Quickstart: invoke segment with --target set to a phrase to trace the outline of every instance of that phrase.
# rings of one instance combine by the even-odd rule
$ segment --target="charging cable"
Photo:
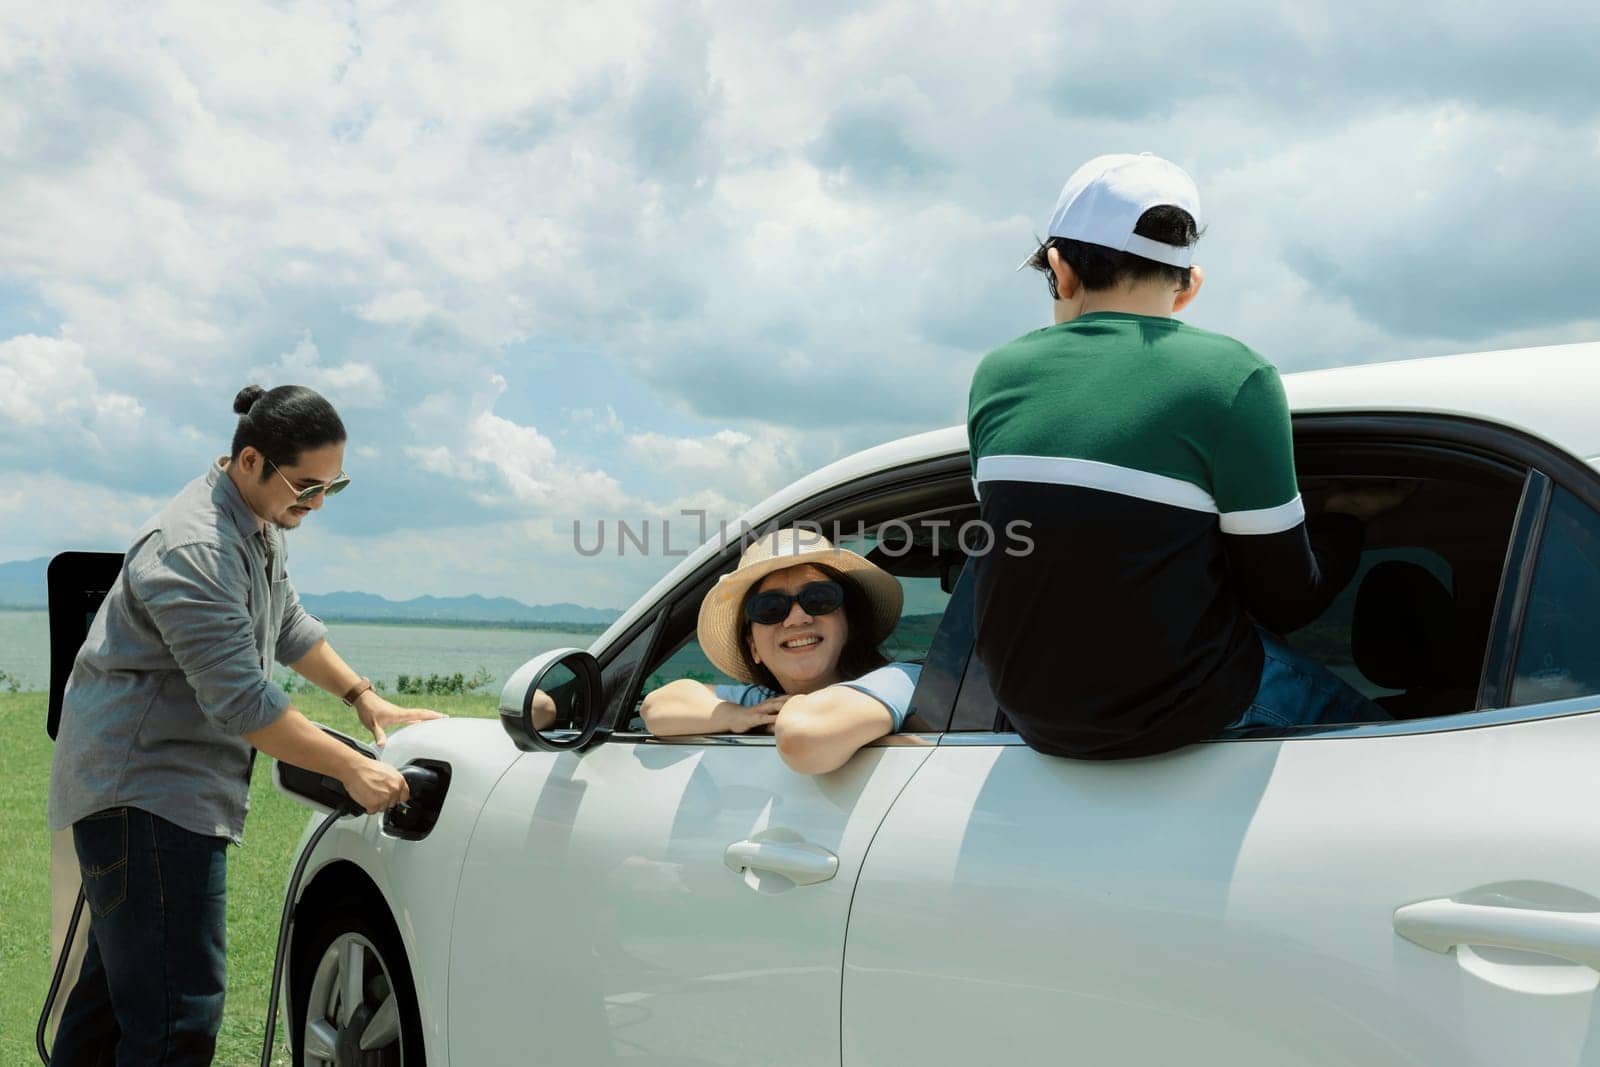
[[[36,1030],[36,1044],[39,1055],[45,1067],[49,1067],[50,1059],[45,1041],[48,1019],[60,987],[86,899],[84,889],[80,886],[62,947],[61,952]]]
[[[288,884],[280,925],[271,984],[267,1021],[259,1067],[270,1067],[276,1027],[283,966],[293,920],[294,903],[297,896],[300,882],[310,858],[320,840],[338,819],[345,816],[362,814],[364,810],[352,801],[348,801],[332,811],[316,829],[300,856]]]
[[[288,883],[280,925],[272,978],[267,1021],[259,1067],[270,1067],[277,1022],[279,996],[282,988],[282,972],[293,923],[294,906],[305,869],[321,838],[339,818],[351,815],[361,815],[365,809],[347,797],[315,830],[301,854]],[[413,802],[439,782],[438,774],[426,767],[413,764],[400,769],[400,773],[405,778]],[[401,804],[390,810],[396,812],[406,812],[409,804]]]

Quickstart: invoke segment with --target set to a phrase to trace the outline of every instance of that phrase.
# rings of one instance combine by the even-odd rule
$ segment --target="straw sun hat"
[[[872,644],[876,646],[892,632],[899,620],[904,594],[897,579],[855,552],[833,546],[824,536],[811,530],[789,528],[764,536],[745,549],[735,570],[722,576],[701,602],[696,633],[703,652],[715,666],[729,676],[750,684],[755,682],[740,651],[740,625],[745,596],[769,574],[805,563],[825,566],[851,579],[868,600],[873,624]]]

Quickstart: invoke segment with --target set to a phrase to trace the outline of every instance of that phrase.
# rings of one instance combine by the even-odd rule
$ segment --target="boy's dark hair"
[[[250,384],[236,394],[232,409],[240,416],[231,446],[231,458],[236,460],[246,446],[253,446],[277,467],[294,467],[302,452],[344,442],[347,438],[345,427],[333,406],[314,390],[299,385],[284,385],[268,391]],[[263,469],[262,480],[270,477],[270,471]]]
[[[1077,274],[1084,288],[1090,291],[1100,291],[1117,287],[1125,282],[1169,281],[1180,291],[1187,291],[1191,284],[1191,268],[1180,268],[1102,246],[1058,237],[1051,237],[1041,243],[1027,265],[1046,274],[1052,300],[1059,299],[1054,272],[1050,270],[1046,253],[1051,246],[1059,249],[1061,257]],[[1174,246],[1186,247],[1195,243],[1200,236],[1193,215],[1179,207],[1158,206],[1144,212],[1135,227],[1134,234]]]
[[[845,680],[853,680],[890,662],[870,638],[874,628],[874,619],[867,596],[854,580],[825,565],[811,563],[844,588],[843,610],[846,616],[847,632],[845,647],[837,662],[840,677]],[[756,663],[751,655],[749,641],[752,625],[741,602],[739,613],[739,638],[737,645],[742,664],[755,683],[776,692],[784,691],[765,664]],[[746,594],[745,602],[754,596],[762,583],[757,581]]]

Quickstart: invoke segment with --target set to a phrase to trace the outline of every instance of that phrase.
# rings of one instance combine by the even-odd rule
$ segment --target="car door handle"
[[[1526,950],[1568,960],[1600,971],[1600,913],[1557,911],[1463,903],[1442,897],[1401,907],[1394,912],[1393,924],[1398,935],[1434,952],[1447,953],[1452,947],[1477,945]]]
[[[779,874],[798,885],[811,885],[832,879],[838,871],[839,861],[836,855],[818,846],[804,843],[784,843],[747,839],[730,844],[725,851],[724,863],[737,874],[752,870]]]

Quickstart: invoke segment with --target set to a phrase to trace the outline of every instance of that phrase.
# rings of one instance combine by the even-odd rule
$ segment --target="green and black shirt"
[[[982,516],[995,532],[995,549],[977,560],[977,652],[1002,708],[1025,741],[1045,753],[1083,758],[1112,758],[1159,753],[1214,735],[1244,712],[1258,687],[1263,653],[1250,616],[1271,631],[1288,631],[1316,618],[1354,573],[1363,537],[1362,523],[1347,516],[1325,515],[1309,538],[1294,468],[1288,407],[1277,371],[1246,345],[1169,319],[1103,311],[1028,334],[988,354],[975,374],[970,393],[969,435]]]

